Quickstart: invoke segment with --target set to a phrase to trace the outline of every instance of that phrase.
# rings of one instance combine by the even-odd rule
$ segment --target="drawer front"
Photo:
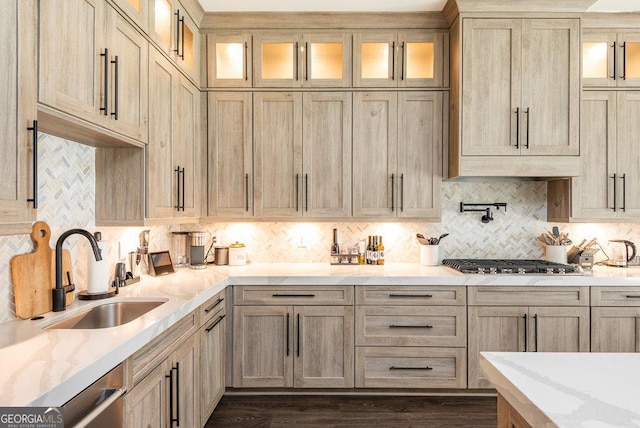
[[[591,306],[640,306],[640,287],[591,287]]]
[[[223,291],[216,295],[200,306],[199,310],[200,316],[200,325],[204,324],[210,320],[217,314],[225,310],[225,292]]]
[[[589,306],[589,287],[552,287],[548,286],[532,287],[517,287],[487,286],[481,287],[470,286],[468,289],[468,304],[471,306],[483,305],[482,306],[542,306]]]
[[[357,347],[356,352],[356,388],[466,388],[466,348],[440,348],[418,347],[403,348],[383,347]]]
[[[466,343],[466,307],[389,306],[378,307],[356,306],[356,346],[437,346],[464,347]]]
[[[392,287],[378,286],[356,286],[356,304],[361,305],[392,305],[396,306],[403,305],[409,306],[426,305],[442,306],[445,305],[465,305],[466,301],[466,294],[464,286],[440,286],[436,287],[430,286],[396,286]]]
[[[234,305],[335,305],[340,306],[349,305],[353,305],[353,286],[234,286]]]

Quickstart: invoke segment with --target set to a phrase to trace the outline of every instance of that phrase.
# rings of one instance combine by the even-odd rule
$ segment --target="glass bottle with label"
[[[384,248],[382,236],[378,236],[378,242],[377,249],[378,255],[377,264],[380,265],[384,265],[384,259],[385,257]]]

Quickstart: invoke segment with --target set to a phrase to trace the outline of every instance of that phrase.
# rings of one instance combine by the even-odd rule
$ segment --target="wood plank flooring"
[[[497,424],[497,402],[495,397],[404,397],[392,396],[388,397],[374,396],[253,396],[225,395],[206,424],[206,428],[223,427],[346,427],[379,427],[480,428],[495,428]]]

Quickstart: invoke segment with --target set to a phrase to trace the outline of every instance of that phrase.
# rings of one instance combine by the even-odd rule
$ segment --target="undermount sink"
[[[98,329],[114,327],[122,325],[132,321],[148,312],[166,302],[166,300],[161,301],[123,301],[103,304],[90,309],[45,327],[45,329]]]

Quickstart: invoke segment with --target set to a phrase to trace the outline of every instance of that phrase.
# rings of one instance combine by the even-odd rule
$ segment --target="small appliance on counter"
[[[206,247],[205,243],[206,239],[206,232],[189,232],[190,241],[189,258],[189,267],[192,269],[204,269],[207,267],[206,262]],[[213,240],[212,245],[215,241],[215,237],[212,237]]]
[[[512,259],[443,259],[442,264],[466,274],[518,274],[523,275],[527,274],[560,275],[585,275],[578,267],[572,265],[556,263],[544,260]]]
[[[604,261],[606,265],[616,267],[621,267],[625,268],[629,266],[629,263],[633,261],[636,255],[636,247],[634,243],[630,241],[626,240],[610,240],[609,242],[615,244],[612,248],[612,254],[609,260]]]

